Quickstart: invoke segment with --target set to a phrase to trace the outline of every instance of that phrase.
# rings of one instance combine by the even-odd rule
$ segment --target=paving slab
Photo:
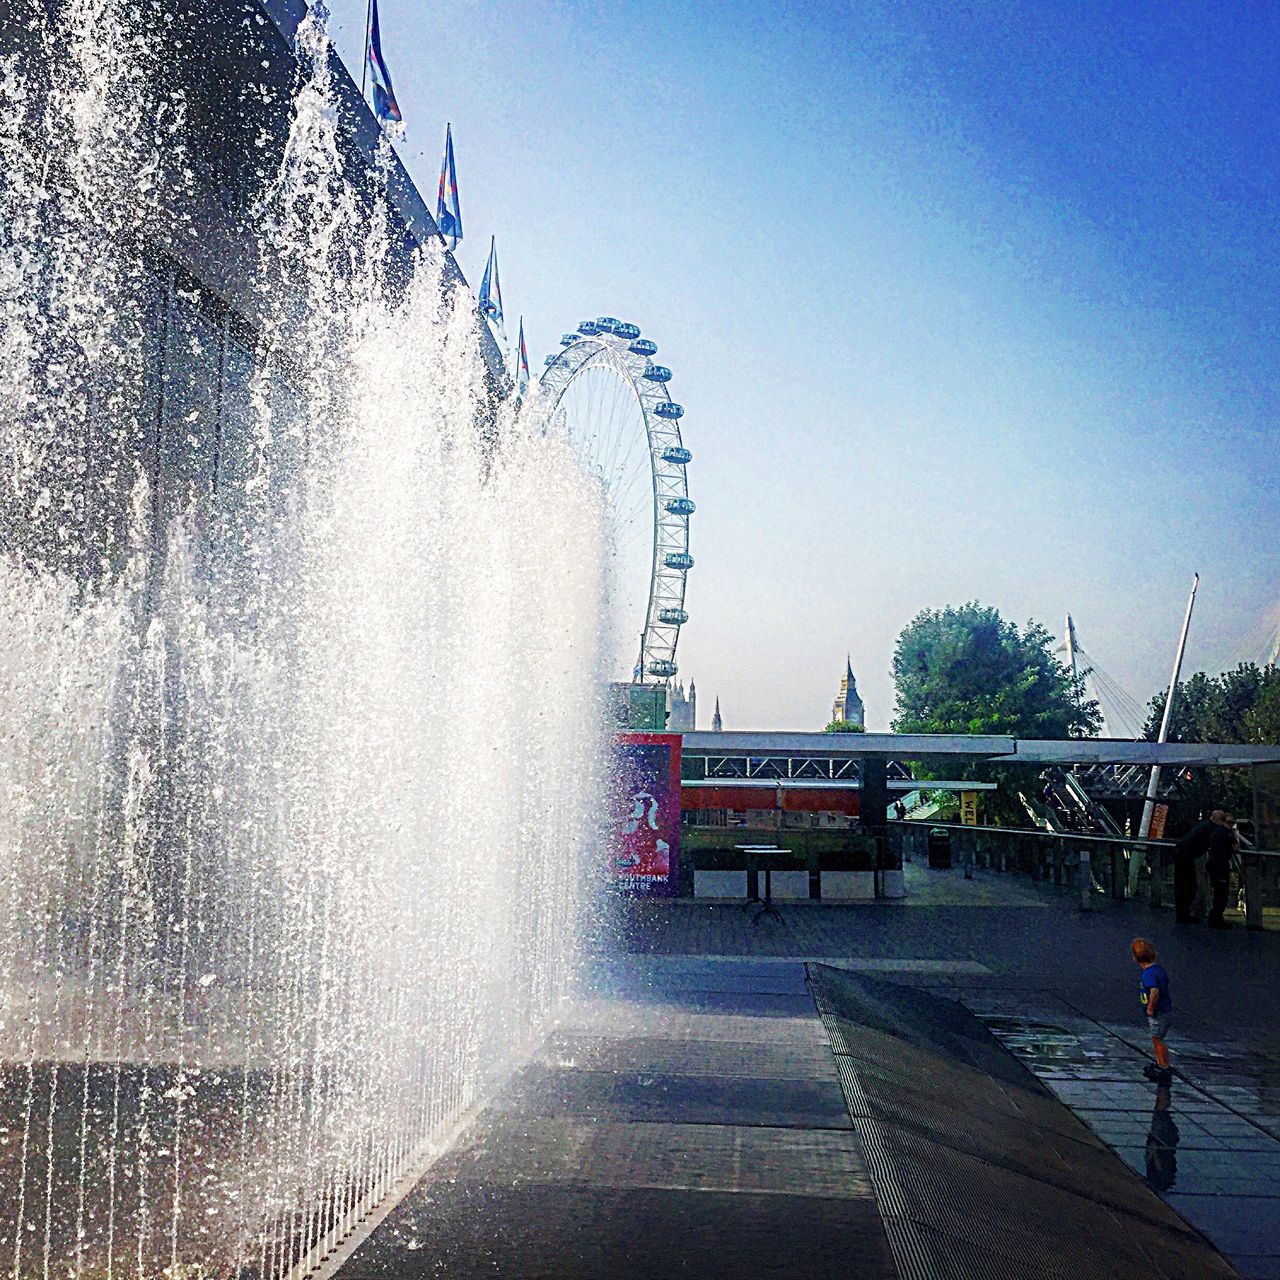
[[[827,1039],[804,981],[803,965],[759,968],[719,966],[660,976],[606,971],[535,1055],[338,1272],[342,1280],[428,1277],[587,1280],[652,1280],[669,1275],[731,1280],[757,1276],[889,1280],[897,1274]]]
[[[641,903],[622,909],[567,1020],[342,1268],[343,1280],[398,1276],[610,1277],[783,1275],[805,1277],[1231,1275],[1231,1267],[1205,1243],[1198,1226],[1256,1280],[1276,1275],[1276,1126],[1280,1119],[1280,1073],[1274,1069],[1280,998],[1266,975],[1280,939],[1174,932],[1162,914],[1133,906],[1082,917],[1058,894],[998,875],[925,877],[916,868],[912,904],[781,904],[782,919],[754,924],[735,904]],[[1181,1076],[1167,1100],[1139,1074],[1146,1056],[1126,944],[1136,933],[1154,937],[1175,978]],[[804,980],[806,959],[869,975],[908,995],[863,1003],[856,1020],[817,1016]],[[909,1044],[894,1021],[902,1014],[930,1031]],[[994,1221],[990,1204],[1020,1205],[1020,1211]],[[1059,1256],[1045,1260],[1044,1240],[1059,1244]],[[1099,1222],[1120,1230],[1113,1248]],[[941,995],[961,1013],[937,1013]]]
[[[1080,913],[1070,894],[1011,875],[979,871],[966,883],[961,871],[932,872],[909,866],[909,904],[785,904],[781,919],[748,933],[733,916],[738,908],[694,903],[637,905],[631,912],[622,945],[634,952],[649,981],[661,980],[661,957],[695,956],[703,974],[718,955],[731,966],[754,956],[784,965],[805,957],[962,1001],[1114,1152],[1184,1217],[1224,1247],[1243,1274],[1263,1280],[1280,1272],[1280,1236],[1267,1206],[1277,1204],[1276,1151],[1280,1136],[1280,983],[1280,936],[1175,926],[1168,911],[1137,903],[1102,903],[1098,912]],[[1167,1106],[1141,1074],[1151,1051],[1136,999],[1136,972],[1128,957],[1128,942],[1137,935],[1152,938],[1173,978],[1176,1018],[1171,1040],[1177,1076]]]

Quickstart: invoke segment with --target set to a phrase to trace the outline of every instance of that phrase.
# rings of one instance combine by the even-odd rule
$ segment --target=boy
[[[1151,942],[1143,938],[1135,938],[1131,944],[1131,955],[1140,968],[1140,996],[1146,1015],[1148,1028],[1152,1037],[1155,1065],[1147,1064],[1143,1071],[1147,1078],[1161,1084],[1168,1084],[1172,1078],[1168,1050],[1165,1040],[1171,1021],[1173,1006],[1169,990],[1169,977],[1163,966],[1158,963],[1156,949]]]

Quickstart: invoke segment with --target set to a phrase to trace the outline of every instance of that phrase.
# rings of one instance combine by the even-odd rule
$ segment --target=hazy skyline
[[[432,205],[446,119],[453,125],[466,238],[457,255],[474,284],[496,233],[510,329],[523,312],[534,376],[563,331],[601,313],[637,322],[675,372],[671,394],[685,404],[694,515],[688,625],[680,642],[681,677],[697,679],[705,723],[718,693],[728,727],[814,727],[824,723],[849,651],[873,728],[886,726],[893,708],[889,664],[897,632],[922,608],[979,599],[1020,624],[1033,617],[1057,633],[1070,609],[1085,647],[1141,702],[1165,683],[1192,571],[1203,577],[1186,670],[1217,660],[1279,596],[1275,356],[1280,317],[1276,256],[1280,11],[1232,6],[983,5],[967,7],[432,3],[380,0],[383,45],[408,127],[400,152]],[[343,0],[332,7],[338,47],[359,80],[364,3]]]

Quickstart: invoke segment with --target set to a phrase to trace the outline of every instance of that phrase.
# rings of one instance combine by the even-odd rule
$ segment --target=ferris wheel
[[[671,369],[653,362],[658,347],[635,326],[609,317],[585,321],[561,339],[563,350],[548,356],[540,383],[548,418],[560,422],[605,488],[613,516],[620,616],[628,637],[634,637],[642,617],[638,658],[631,673],[637,682],[667,683],[677,674],[676,651],[681,627],[689,620],[685,605],[687,575],[695,562],[689,551],[689,520],[696,507],[688,495],[687,468],[693,456],[683,443],[679,424],[685,410],[668,393]]]

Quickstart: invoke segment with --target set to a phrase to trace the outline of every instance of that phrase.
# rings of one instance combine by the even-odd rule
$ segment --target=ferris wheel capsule
[[[662,458],[666,462],[681,466],[687,465],[692,459],[692,452],[683,446],[668,446],[663,451]]]
[[[673,515],[682,516],[692,515],[696,509],[695,503],[687,497],[678,496],[668,499],[664,505],[667,512]]]
[[[578,340],[581,335],[576,332],[572,333],[563,334],[560,340],[563,346],[568,347]]]
[[[630,344],[629,350],[634,354],[647,357],[651,357],[656,354],[658,349],[657,344],[648,339],[639,338]]]
[[[669,552],[664,557],[664,563],[668,568],[685,571],[690,570],[694,564],[694,558],[687,552]]]
[[[599,333],[599,328],[595,321],[589,320],[585,320],[579,324],[578,329],[579,334],[583,336],[592,336]]]
[[[663,623],[669,625],[682,625],[688,622],[689,615],[683,608],[666,607],[659,610],[659,620]]]
[[[615,318],[609,317],[598,317],[595,323],[599,331],[603,333],[616,333],[616,329],[619,323]]]
[[[678,420],[683,416],[685,411],[683,406],[673,401],[659,401],[654,407],[654,413],[659,417],[670,420]]]
[[[647,665],[647,669],[650,674],[666,679],[676,676],[678,669],[677,665],[673,660],[665,659],[651,659]]]
[[[615,322],[613,330],[614,335],[618,337],[629,341],[640,338],[640,328],[634,324],[623,322]]]
[[[673,375],[671,370],[667,367],[659,365],[649,365],[645,370],[642,376],[648,380],[660,383],[665,383],[669,381]]]

